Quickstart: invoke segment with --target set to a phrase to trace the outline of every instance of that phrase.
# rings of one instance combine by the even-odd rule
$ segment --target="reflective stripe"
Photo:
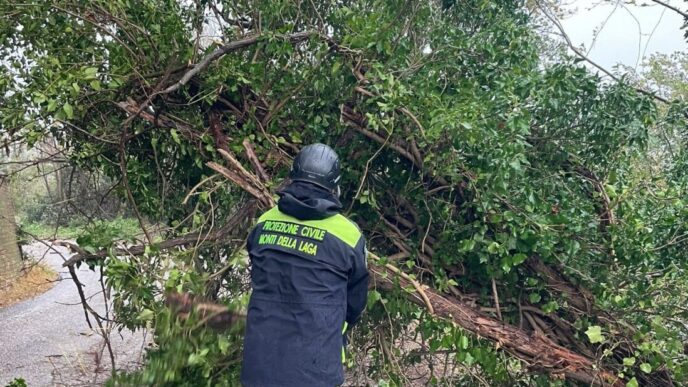
[[[342,353],[341,357],[342,359],[342,364],[344,364],[346,363],[346,359],[345,348],[342,344]],[[345,334],[348,327],[348,324],[345,320],[342,332],[343,336]]]
[[[276,206],[265,213],[259,218],[258,223],[270,220],[288,222],[298,224],[324,229],[331,234],[345,243],[350,247],[355,248],[359,241],[362,235],[357,226],[341,214],[337,214],[328,218],[319,220],[301,220],[281,212]]]

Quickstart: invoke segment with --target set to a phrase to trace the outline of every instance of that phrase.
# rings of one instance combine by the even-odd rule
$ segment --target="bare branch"
[[[154,245],[162,250],[167,250],[176,247],[194,244],[200,239],[205,243],[213,242],[217,243],[221,240],[243,222],[251,218],[252,214],[256,207],[256,201],[248,201],[234,212],[232,216],[223,227],[214,232],[205,234],[197,233],[191,233],[175,238],[169,239]],[[62,266],[67,267],[71,266],[79,262],[93,260],[108,257],[110,252],[106,250],[102,250],[95,253],[82,252],[73,256],[64,262]],[[114,249],[113,254],[118,256],[135,255],[141,255],[145,253],[147,245],[143,244],[125,248]]]
[[[552,16],[549,10],[538,1],[537,4],[545,16],[557,27],[568,46],[576,55],[604,73],[617,82],[621,82],[622,80],[608,70],[591,59],[589,57],[573,44],[565,30],[557,18]],[[670,101],[645,89],[635,87],[635,90],[641,93],[651,97],[663,103],[668,104],[670,103]]]
[[[245,149],[247,157],[256,172],[263,183],[267,183],[270,180],[262,165],[259,160],[251,143],[249,139],[245,139],[242,144]]]
[[[688,20],[688,13],[684,12],[673,6],[669,4],[659,0],[652,0],[652,1],[669,9],[677,13],[683,17],[683,18]]]
[[[159,94],[167,94],[175,91],[189,82],[192,78],[210,65],[213,61],[217,60],[228,53],[239,50],[257,43],[262,37],[262,35],[258,34],[229,43],[217,49],[205,57],[190,70],[186,72],[178,82],[159,92]],[[314,33],[307,31],[291,34],[286,36],[286,39],[294,43],[305,40]]]

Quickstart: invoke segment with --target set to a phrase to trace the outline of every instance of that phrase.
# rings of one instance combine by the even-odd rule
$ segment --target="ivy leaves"
[[[601,343],[605,341],[605,337],[602,333],[602,328],[599,326],[594,325],[589,327],[585,333],[588,337],[589,341],[594,344]]]

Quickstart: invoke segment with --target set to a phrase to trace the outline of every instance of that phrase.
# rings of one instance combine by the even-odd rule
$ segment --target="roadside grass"
[[[19,236],[22,242],[29,242],[32,238],[45,239],[76,239],[93,231],[93,224],[90,225],[83,221],[76,220],[65,226],[58,226],[41,223],[28,223],[20,225]],[[116,218],[114,219],[105,221],[101,221],[96,225],[107,226],[107,228],[117,230],[117,234],[133,236],[141,234],[141,230],[136,219],[130,218]]]

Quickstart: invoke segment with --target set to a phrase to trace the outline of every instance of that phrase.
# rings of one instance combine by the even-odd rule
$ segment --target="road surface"
[[[103,350],[103,339],[87,325],[76,287],[67,269],[61,267],[63,257],[38,242],[24,248],[25,253],[38,259],[44,256],[42,261],[59,273],[60,279],[52,289],[36,297],[18,304],[0,309],[0,386],[4,386],[15,378],[24,378],[29,386],[88,386],[101,385],[110,375],[110,360],[107,350]],[[142,361],[146,339],[146,332],[131,333],[123,330],[121,337],[116,331],[110,336],[115,356],[117,369],[132,369]],[[97,275],[84,265],[77,272],[78,279],[85,285],[84,292],[91,305],[102,315],[104,306]],[[53,247],[66,257],[70,255],[64,247]],[[96,330],[95,321],[91,320]]]

